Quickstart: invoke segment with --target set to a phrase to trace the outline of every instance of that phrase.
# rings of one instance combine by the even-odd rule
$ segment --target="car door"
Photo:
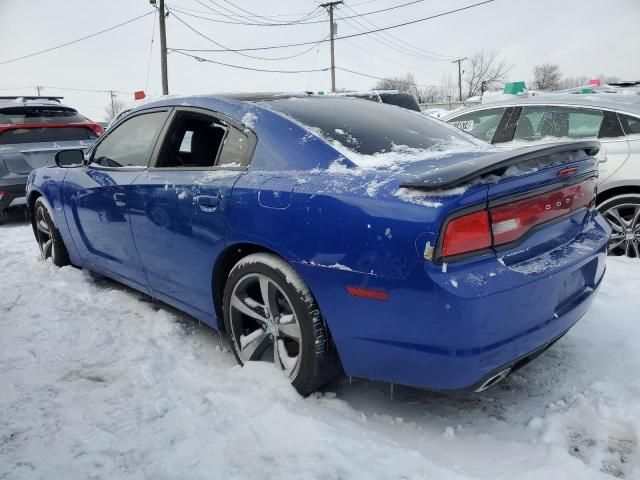
[[[82,260],[99,270],[103,270],[122,281],[145,291],[148,284],[132,236],[129,211],[130,187],[133,180],[146,170],[152,152],[159,134],[168,116],[168,108],[145,112],[131,116],[107,132],[88,154],[87,164],[79,168],[69,170],[64,182],[66,208],[65,213],[74,243]]]
[[[203,313],[210,317],[214,316],[212,296],[212,276],[215,259],[224,246],[230,194],[234,184],[245,171],[255,145],[255,136],[233,120],[206,110],[191,108],[176,108],[155,151],[152,166],[134,180],[131,189],[131,221],[134,238],[154,296],[196,315]]]
[[[603,182],[625,162],[629,155],[629,147],[624,135],[621,125],[615,113],[607,110],[577,106],[547,105],[525,105],[522,109],[516,125],[513,141],[510,145],[514,147],[533,142],[550,142],[566,140],[579,140],[596,139],[601,142],[601,148],[597,157],[600,161],[599,168],[600,173],[599,182]]]

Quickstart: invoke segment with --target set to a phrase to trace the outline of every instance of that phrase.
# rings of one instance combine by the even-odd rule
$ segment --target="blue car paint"
[[[417,161],[402,173],[359,170],[332,147],[289,119],[251,103],[207,97],[167,99],[140,108],[186,105],[215,111],[240,121],[249,111],[258,142],[248,171],[213,170],[209,173],[152,169],[128,172],[97,171],[86,166],[74,169],[44,168],[32,173],[27,191],[44,195],[50,204],[73,263],[101,272],[183,310],[215,328],[220,328],[212,295],[213,272],[219,253],[241,244],[254,244],[271,250],[287,260],[309,285],[329,327],[347,375],[435,389],[468,388],[494,370],[544,346],[568,330],[588,309],[603,274],[609,228],[599,215],[584,210],[537,230],[515,247],[445,265],[423,260],[426,243],[435,246],[442,223],[452,212],[522,191],[557,182],[557,167],[495,183],[473,185],[462,193],[440,196],[415,191],[412,202],[398,197],[399,185],[431,164]],[[389,291],[388,302],[352,297],[345,290],[349,285]],[[578,175],[596,170],[594,158],[567,165],[576,167]],[[105,200],[116,193],[124,193],[128,204],[124,210]],[[77,219],[93,212],[92,230],[81,232]],[[201,209],[200,200],[216,203],[214,212]],[[458,154],[437,161],[454,162],[470,155]],[[539,269],[526,270],[529,263],[544,261]]]

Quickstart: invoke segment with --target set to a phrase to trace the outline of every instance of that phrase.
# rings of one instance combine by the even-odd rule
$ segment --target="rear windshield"
[[[442,149],[454,142],[458,148],[461,142],[473,149],[474,145],[467,135],[455,128],[431,118],[424,114],[376,102],[340,97],[326,97],[324,98],[290,98],[261,102],[261,105],[282,113],[294,119],[325,138],[331,143],[337,143],[360,155],[374,155],[402,150],[407,151]]]
[[[31,106],[25,107],[13,107],[0,109],[0,124],[22,124],[45,123],[64,123],[87,122],[86,118],[81,115],[75,110],[67,107],[45,106],[41,107]]]
[[[6,130],[0,134],[0,145],[5,144],[33,143],[59,141],[88,140],[97,138],[91,129],[82,127],[39,127],[37,128],[22,128]]]

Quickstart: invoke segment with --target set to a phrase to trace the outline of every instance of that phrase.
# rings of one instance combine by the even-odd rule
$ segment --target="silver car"
[[[611,224],[613,231],[608,254],[640,258],[640,96],[619,94],[584,95],[566,94],[550,94],[538,96],[512,99],[477,106],[454,112],[441,118],[500,148],[514,148],[527,145],[571,139],[597,139],[601,142],[598,192],[597,201],[599,210]]]

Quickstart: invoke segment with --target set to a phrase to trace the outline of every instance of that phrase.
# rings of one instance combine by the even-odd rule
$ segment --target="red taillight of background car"
[[[445,257],[452,256],[488,248],[492,246],[491,232],[488,213],[485,209],[455,218],[448,222],[444,235],[441,254]]]
[[[98,137],[102,135],[104,131],[104,128],[100,125],[96,123],[92,123],[88,124],[89,127],[93,132]]]
[[[547,222],[560,218],[583,208],[588,208],[594,205],[596,189],[596,178],[591,178],[580,183],[529,197],[506,204],[456,217],[448,222],[442,242],[441,257],[449,257],[483,250],[490,247],[504,245],[519,240],[534,228]]]

